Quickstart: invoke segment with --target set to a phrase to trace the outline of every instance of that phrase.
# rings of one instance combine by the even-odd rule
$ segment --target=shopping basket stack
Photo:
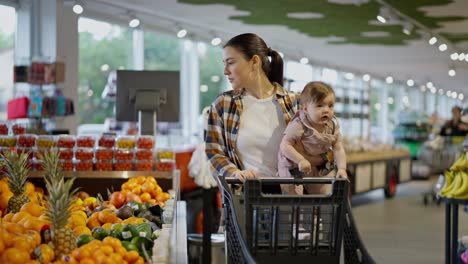
[[[245,181],[242,194],[234,194],[228,184],[239,183],[238,180],[220,178],[220,185],[223,191],[225,226],[228,258],[230,263],[318,263],[339,263],[342,244],[344,242],[345,263],[351,264],[358,263],[374,263],[361,241],[355,226],[348,200],[349,182],[345,180],[332,178],[306,178],[302,179],[282,178],[274,178]],[[262,185],[269,184],[323,184],[331,186],[329,194],[321,195],[287,195],[262,193]]]

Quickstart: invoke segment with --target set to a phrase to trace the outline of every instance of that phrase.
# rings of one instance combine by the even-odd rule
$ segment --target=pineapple
[[[8,180],[8,184],[13,196],[9,199],[7,208],[7,212],[12,213],[17,213],[24,204],[30,202],[29,197],[25,193],[26,182],[30,169],[28,162],[28,157],[29,153],[22,153],[18,155],[15,151],[8,151],[0,155],[1,159],[4,166],[6,170],[6,176]]]
[[[48,209],[46,214],[51,223],[51,231],[52,243],[54,247],[55,254],[59,259],[63,256],[71,253],[76,247],[76,239],[71,229],[67,227],[68,221],[70,217],[70,207],[73,203],[72,196],[76,193],[77,189],[71,190],[74,180],[74,178],[66,181],[62,179],[57,182],[54,186],[48,183],[47,185],[54,188],[48,189],[49,193],[47,200]]]
[[[71,213],[70,208],[73,202],[72,196],[76,193],[77,189],[71,189],[74,182],[74,178],[67,181],[64,180],[64,176],[59,163],[59,155],[57,151],[51,151],[46,153],[40,158],[44,161],[45,177],[46,186],[49,194],[47,201],[48,209],[46,214],[51,223],[51,232],[52,242],[57,259],[72,252],[72,250],[76,248],[76,239],[71,229],[67,227],[68,222]]]

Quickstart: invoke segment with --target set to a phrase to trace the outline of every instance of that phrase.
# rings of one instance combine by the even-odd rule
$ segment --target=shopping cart
[[[238,179],[225,179],[220,177],[220,186],[223,192],[223,201],[228,263],[304,263],[340,263],[340,257],[343,241],[345,263],[350,264],[367,263],[375,263],[372,259],[363,245],[356,228],[348,200],[349,182],[343,179],[327,178],[306,178],[302,179],[284,178],[272,178],[257,180],[247,180],[243,186],[243,192],[239,193],[233,192],[229,184],[241,184]],[[330,193],[323,195],[287,195],[262,193],[262,186],[273,184],[325,184],[330,186]]]

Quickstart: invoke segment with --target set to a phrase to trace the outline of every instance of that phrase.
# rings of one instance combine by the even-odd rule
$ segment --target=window
[[[181,43],[179,39],[175,37],[159,33],[148,32],[144,32],[144,66],[145,70],[168,70],[179,71],[180,69],[181,54],[180,50],[181,46]]]
[[[2,5],[0,5],[0,74],[0,94],[2,95],[0,99],[0,120],[6,120],[6,107],[7,101],[13,97],[13,76],[14,54],[14,43],[16,27],[16,13],[14,8]]]
[[[226,78],[224,77],[223,52],[219,47],[214,47],[201,42],[197,43],[197,48],[199,55],[200,79],[200,111],[204,108],[211,105],[217,95],[221,93],[226,90]]]
[[[132,68],[132,32],[130,29],[91,19],[85,18],[80,18],[78,22],[79,38],[79,105],[80,123],[103,123],[107,117],[112,117],[115,104],[112,99],[102,97],[104,89],[112,72],[118,69],[127,69]]]

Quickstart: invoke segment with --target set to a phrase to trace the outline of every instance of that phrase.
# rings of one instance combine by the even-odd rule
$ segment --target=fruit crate
[[[329,178],[308,178],[304,179],[274,178],[247,181],[244,186],[242,195],[234,195],[226,180],[221,177],[219,181],[223,192],[226,238],[229,259],[231,263],[285,263],[289,261],[296,263],[340,263],[341,244],[344,240],[345,263],[375,263],[370,256],[362,243],[355,226],[348,200],[349,182],[345,180]],[[304,195],[300,196],[262,193],[262,185],[281,184],[327,184],[331,186],[331,193],[326,195]],[[241,183],[237,180],[228,179],[229,183]],[[308,235],[308,239],[298,239],[304,234]],[[300,226],[304,227],[303,231],[298,228]]]

